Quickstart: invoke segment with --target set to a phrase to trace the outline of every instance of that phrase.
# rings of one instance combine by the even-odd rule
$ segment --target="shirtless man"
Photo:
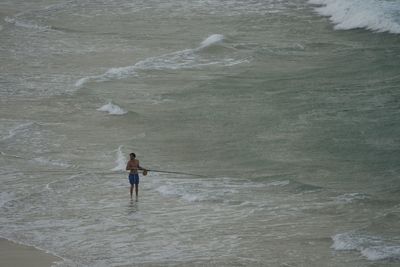
[[[138,170],[141,170],[146,171],[146,169],[142,168],[139,164],[139,160],[136,159],[136,155],[134,153],[130,153],[130,159],[127,164],[126,169],[130,171],[129,176],[129,181],[131,185],[130,190],[130,195],[132,199],[133,191],[134,186],[135,188],[136,197],[138,196],[138,192],[139,178]]]

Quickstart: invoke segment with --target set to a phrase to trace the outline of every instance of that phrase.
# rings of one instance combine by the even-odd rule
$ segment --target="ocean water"
[[[72,1],[49,0],[2,0],[0,6],[0,236],[54,253],[63,259],[58,266],[400,266],[400,2],[388,0],[203,0],[199,1],[177,0],[89,0]],[[135,152],[144,167],[168,172],[153,172],[141,177],[139,197],[130,201],[128,179],[124,169],[129,152]]]

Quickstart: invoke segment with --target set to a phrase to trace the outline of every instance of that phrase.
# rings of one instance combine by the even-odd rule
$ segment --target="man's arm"
[[[137,161],[138,165],[138,170],[147,170],[139,165],[139,161]]]
[[[138,159],[137,162],[138,170],[142,170],[144,169],[140,166],[139,161]]]

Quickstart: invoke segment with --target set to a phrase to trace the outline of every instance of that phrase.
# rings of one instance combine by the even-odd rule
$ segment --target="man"
[[[135,189],[136,197],[138,196],[138,192],[139,178],[138,170],[143,170],[145,174],[148,171],[139,165],[139,160],[136,159],[136,157],[135,153],[130,153],[130,159],[127,164],[126,169],[130,171],[129,176],[129,181],[131,185],[130,190],[130,195],[132,199],[133,191],[134,187]]]

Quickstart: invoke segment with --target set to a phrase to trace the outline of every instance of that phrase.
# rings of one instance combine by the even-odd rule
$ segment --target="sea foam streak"
[[[380,260],[391,260],[400,261],[400,245],[396,244],[391,244],[385,241],[381,238],[374,236],[364,235],[353,233],[341,233],[343,234],[338,234],[332,237],[334,243],[333,243],[332,247],[336,250],[354,250],[358,251],[365,257],[369,260],[373,261]]]
[[[335,198],[335,202],[341,204],[346,204],[351,203],[355,201],[363,200],[369,198],[365,195],[360,193],[345,193],[347,194],[340,195]]]
[[[41,157],[36,157],[38,158],[34,158],[33,161],[43,165],[48,165],[60,167],[70,167],[70,164],[63,162],[59,160],[48,159]]]
[[[15,200],[15,193],[13,192],[0,192],[0,207],[2,207],[8,202],[13,200],[14,198]]]
[[[118,165],[111,169],[113,171],[124,171],[125,169],[125,165],[127,161],[122,151],[122,146],[119,146],[117,150],[115,163]]]
[[[28,128],[34,124],[34,122],[28,122],[26,123],[22,123],[16,126],[9,130],[7,135],[3,136],[2,131],[0,131],[0,140],[4,140],[9,139],[13,137],[21,131],[25,131],[27,127]]]
[[[191,49],[187,49],[178,51],[155,57],[150,57],[130,66],[109,68],[104,74],[84,77],[75,82],[75,87],[81,87],[88,82],[93,81],[100,82],[129,77],[137,74],[137,71],[150,70],[168,70],[187,69],[205,66],[221,64],[224,66],[231,66],[245,62],[247,60],[235,60],[231,58],[226,58],[219,61],[202,58],[198,53],[199,52],[209,47],[217,45],[223,42],[224,36],[220,34],[213,34],[203,40],[197,48]]]
[[[107,112],[112,115],[123,115],[127,113],[128,112],[124,110],[120,107],[114,104],[110,101],[110,102],[97,109],[98,111],[102,111]]]
[[[31,22],[20,20],[19,20],[15,18],[6,17],[4,20],[8,23],[11,24],[15,25],[15,26],[24,28],[37,30],[42,31],[50,30],[51,28],[52,27],[45,26],[41,26]]]
[[[201,43],[199,48],[197,49],[202,49],[208,47],[212,45],[217,44],[222,42],[224,38],[224,36],[220,34],[212,34],[203,41]]]
[[[346,30],[359,28],[363,28],[378,32],[388,32],[398,34],[400,33],[400,23],[399,19],[400,13],[400,3],[395,1],[391,2],[387,1],[367,0],[309,0],[310,4],[321,5],[315,9],[321,15],[330,17],[331,22],[335,25],[334,29],[341,30]]]
[[[177,179],[170,177],[160,186],[158,184],[155,188],[161,195],[171,197],[177,197],[189,202],[196,202],[209,201],[224,202],[227,196],[237,194],[242,191],[254,188],[259,188],[266,185],[247,181],[245,185],[239,183],[239,185],[236,180],[229,178],[202,178],[201,180],[191,179],[187,180]]]

